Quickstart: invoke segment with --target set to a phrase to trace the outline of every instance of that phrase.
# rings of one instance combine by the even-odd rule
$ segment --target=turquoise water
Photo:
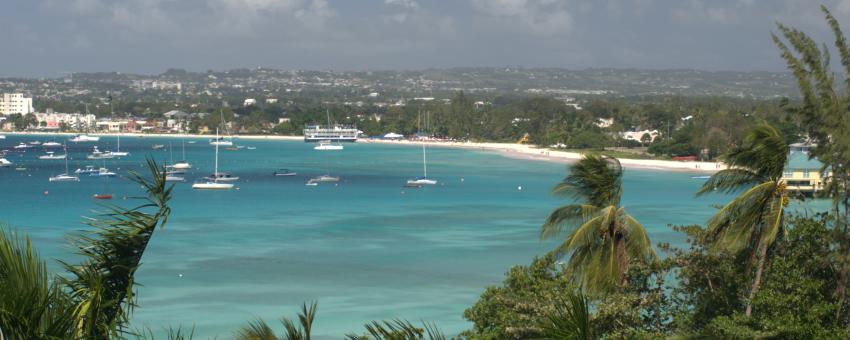
[[[421,174],[421,149],[405,145],[347,144],[342,152],[318,152],[302,142],[238,140],[239,145],[254,146],[257,150],[221,151],[221,169],[242,177],[235,191],[192,191],[191,181],[176,185],[169,224],[155,234],[138,273],[138,304],[132,325],[149,327],[156,333],[170,326],[194,327],[198,336],[228,338],[235,328],[259,316],[280,330],[279,317],[294,316],[302,301],[319,300],[318,315],[314,328],[317,338],[339,338],[350,331],[363,332],[362,324],[370,320],[396,318],[434,321],[449,335],[471,327],[461,315],[489,285],[498,284],[511,265],[526,264],[553,247],[553,243],[538,241],[538,227],[550,210],[562,203],[547,191],[565,175],[565,165],[507,158],[488,152],[443,148],[429,148],[429,174],[445,184],[421,189],[401,189],[405,179]],[[64,172],[64,161],[37,160],[41,147],[22,153],[9,152],[7,159],[29,170],[0,169],[3,202],[0,206],[0,220],[27,231],[45,259],[75,259],[64,236],[82,229],[80,221],[99,206],[90,196],[108,190],[119,198],[140,193],[138,187],[123,179],[82,178],[81,183],[48,183],[48,176]],[[718,196],[695,199],[693,193],[703,181],[691,178],[695,173],[630,170],[626,172],[623,205],[646,226],[653,241],[680,244],[684,240],[666,225],[703,223],[725,198]],[[112,170],[138,169],[147,154],[162,162],[170,159],[168,150],[152,151],[151,144],[173,144],[175,161],[180,159],[180,139],[148,138],[121,138],[122,149],[132,152],[129,157],[105,162]],[[198,143],[186,145],[187,158],[195,167],[187,180],[211,173],[214,149],[203,139],[194,139]],[[71,145],[71,169],[104,163],[84,160],[93,143]],[[343,177],[339,185],[304,186],[306,178],[328,172]],[[5,150],[22,141],[53,139],[45,136],[10,136],[0,143]],[[283,167],[298,171],[296,178],[275,178],[271,172]],[[114,150],[115,137],[101,137],[100,150]]]

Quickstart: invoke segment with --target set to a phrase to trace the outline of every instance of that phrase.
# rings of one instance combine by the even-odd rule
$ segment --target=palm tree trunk
[[[759,258],[755,276],[751,289],[747,303],[745,314],[748,318],[752,313],[752,301],[759,288],[761,283],[762,275],[766,260],[767,246],[766,242],[760,242],[759,248],[758,250],[759,254]]]
[[[628,280],[627,276],[629,267],[628,257],[626,253],[625,241],[620,237],[617,241],[617,246],[616,244],[617,252],[617,256],[619,275],[621,287],[626,287],[628,284]]]

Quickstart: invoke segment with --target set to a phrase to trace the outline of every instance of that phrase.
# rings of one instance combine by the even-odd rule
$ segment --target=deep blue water
[[[371,144],[347,144],[342,152],[318,152],[302,142],[238,140],[239,145],[254,146],[257,150],[221,151],[221,169],[242,177],[235,191],[192,191],[191,179],[212,172],[213,149],[205,139],[186,139],[186,158],[196,167],[174,191],[173,213],[167,226],[155,234],[136,279],[141,285],[132,325],[161,332],[169,326],[195,327],[196,336],[229,338],[233,329],[258,316],[280,330],[279,317],[294,316],[302,301],[319,300],[314,334],[336,339],[351,331],[362,332],[365,321],[398,317],[436,322],[446,333],[453,334],[470,327],[461,315],[489,285],[498,284],[511,265],[526,264],[555,245],[538,239],[538,227],[549,212],[563,202],[547,193],[566,173],[565,165],[507,158],[488,152],[443,148],[429,148],[429,174],[444,184],[416,190],[400,188],[406,179],[421,174],[421,151],[418,147]],[[94,193],[113,192],[117,203],[131,203],[120,198],[140,193],[139,187],[122,178],[104,179],[83,177],[80,183],[48,183],[48,176],[64,172],[64,162],[39,160],[40,146],[22,153],[10,152],[5,158],[29,170],[0,169],[0,220],[28,233],[54,270],[59,270],[54,259],[76,259],[65,237],[81,229],[82,216],[91,216],[100,204],[91,198]],[[725,196],[692,197],[702,180],[690,178],[699,174],[628,169],[625,176],[623,205],[646,226],[653,241],[681,244],[683,237],[671,231],[668,225],[703,223]],[[124,175],[128,169],[139,169],[146,155],[165,163],[171,158],[168,150],[152,151],[151,144],[173,144],[175,161],[181,159],[181,139],[122,137],[122,150],[131,151],[130,157],[106,161],[106,166]],[[114,150],[115,137],[104,137],[97,143],[69,144],[71,170],[87,165],[104,165],[102,161],[85,161],[85,155],[96,144],[103,150]],[[343,177],[340,185],[304,186],[306,178],[327,172]],[[0,148],[8,149],[22,141],[55,139],[47,136],[12,136],[0,141]],[[272,177],[273,170],[285,167],[299,172],[295,178]]]

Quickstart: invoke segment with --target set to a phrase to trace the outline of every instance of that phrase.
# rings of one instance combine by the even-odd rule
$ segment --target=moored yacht
[[[220,183],[218,167],[218,144],[214,144],[215,148],[215,157],[214,170],[212,178],[205,178],[205,180],[194,183],[192,186],[193,189],[220,190],[227,190],[231,189],[235,186],[230,183]],[[218,139],[218,130],[216,130],[216,139]]]
[[[98,142],[100,137],[96,136],[90,136],[85,134],[81,134],[75,136],[68,141],[75,142]]]
[[[61,160],[66,158],[68,154],[60,154],[58,155],[51,151],[47,151],[45,155],[42,155],[38,157],[38,159],[45,160]]]
[[[49,177],[49,181],[52,182],[78,182],[80,181],[79,177],[75,176],[69,175],[68,163],[68,159],[66,157],[65,160],[65,173],[64,173],[54,176]],[[66,155],[67,153],[67,146],[65,149]]]
[[[100,151],[97,146],[94,146],[92,153],[86,156],[86,158],[91,160],[108,159],[114,158],[116,156],[110,151]]]

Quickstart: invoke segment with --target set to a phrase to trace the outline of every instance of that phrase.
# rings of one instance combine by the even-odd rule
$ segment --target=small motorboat
[[[32,145],[38,146],[36,145],[42,145],[42,142],[38,141],[32,141],[27,144]]]
[[[288,169],[280,169],[274,172],[274,176],[293,176],[297,175],[297,173]]]
[[[38,159],[45,160],[62,160],[66,158],[68,156],[65,154],[56,155],[53,151],[49,151],[44,155],[42,155],[38,157]]]
[[[153,146],[152,144],[152,149],[155,150],[160,150],[165,148],[165,145],[163,144],[154,144]]]
[[[321,175],[321,176],[314,177],[309,180],[311,182],[320,183],[324,183],[339,182],[340,178],[336,176],[325,175]]]
[[[96,136],[90,136],[83,134],[74,137],[69,140],[69,141],[74,142],[98,142],[100,137]]]
[[[312,181],[314,180],[310,180],[305,183],[306,186],[318,186],[318,182]]]
[[[95,199],[112,199],[113,197],[113,195],[111,194],[94,194],[93,197]]]
[[[49,141],[51,142],[46,142],[42,144],[42,147],[46,147],[44,148],[51,147],[58,147],[62,146],[62,144],[54,141]]]
[[[12,165],[13,165],[13,163],[4,158],[0,158],[0,167],[8,167]]]
[[[168,182],[184,182],[185,180],[185,178],[180,176],[172,175],[166,175],[165,181]]]
[[[21,143],[13,147],[15,149],[26,149],[31,147],[31,146],[25,143]]]
[[[342,150],[344,149],[343,145],[335,144],[333,144],[329,141],[320,141],[314,148],[314,150],[325,151],[335,151]]]
[[[117,175],[115,172],[113,172],[106,168],[102,167],[103,168],[99,168],[96,172],[89,173],[89,176],[98,177],[113,177]]]
[[[80,181],[79,177],[67,175],[68,174],[62,174],[58,175],[49,177],[49,181],[52,182],[78,182]]]
[[[255,147],[250,146],[246,147],[246,149],[251,150],[256,150],[256,147]]]
[[[233,151],[237,151],[240,149],[237,147],[227,147],[223,149],[226,149],[224,150]]]

